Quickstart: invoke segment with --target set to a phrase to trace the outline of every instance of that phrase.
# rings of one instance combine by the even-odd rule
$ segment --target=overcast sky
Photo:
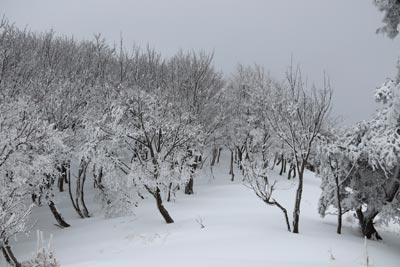
[[[346,117],[346,125],[363,119],[368,119],[375,109],[373,90],[387,78],[395,75],[395,66],[399,53],[399,40],[391,40],[381,35],[376,35],[375,31],[381,24],[382,14],[377,11],[370,0],[180,0],[0,0],[0,11],[12,22],[21,27],[28,26],[33,31],[44,31],[52,28],[59,34],[73,35],[78,38],[91,39],[94,33],[100,33],[112,43],[118,40],[122,32],[125,44],[150,45],[167,56],[181,49],[206,50],[215,52],[215,67],[227,74],[234,70],[238,62],[249,64],[257,63],[263,66],[278,78],[282,78],[293,54],[295,62],[299,63],[310,81],[322,82],[323,70],[328,73],[335,91],[334,96],[334,113]]]

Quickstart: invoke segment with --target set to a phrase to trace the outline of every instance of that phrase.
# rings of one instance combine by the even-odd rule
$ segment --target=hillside
[[[337,235],[334,215],[322,220],[317,213],[317,206],[319,194],[319,179],[310,172],[306,173],[300,225],[301,234],[297,235],[287,232],[281,212],[277,208],[267,206],[256,197],[253,192],[242,184],[239,177],[235,182],[229,182],[227,155],[224,155],[225,161],[215,167],[213,179],[207,163],[196,179],[194,196],[179,194],[175,203],[168,203],[167,207],[175,220],[175,224],[167,225],[159,214],[152,199],[147,199],[136,208],[134,217],[104,219],[93,199],[93,192],[88,195],[89,208],[94,216],[86,220],[79,219],[72,209],[67,194],[63,193],[58,195],[58,204],[64,216],[72,226],[66,230],[56,227],[49,211],[46,207],[35,208],[32,217],[38,219],[35,229],[43,230],[45,238],[53,235],[52,247],[62,267],[155,266],[231,266],[297,266],[317,267],[326,266],[363,266],[364,256],[364,240],[359,234],[356,222],[350,214],[346,218],[342,235]],[[368,254],[374,266],[399,266],[400,235],[393,230],[379,229],[384,239],[382,242],[368,241]],[[271,175],[280,179],[276,196],[290,211],[293,203],[295,184],[271,171]],[[36,235],[34,229],[29,237],[20,237],[14,251],[21,259],[30,257],[36,246]],[[2,258],[0,266],[6,266]]]

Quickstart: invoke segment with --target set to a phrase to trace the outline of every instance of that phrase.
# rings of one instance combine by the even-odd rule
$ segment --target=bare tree
[[[307,84],[303,79],[299,68],[294,68],[293,65],[287,70],[286,82],[277,87],[271,106],[266,114],[272,128],[276,134],[289,148],[292,152],[298,175],[298,185],[293,213],[293,233],[299,233],[299,225],[301,201],[303,191],[304,173],[314,144],[318,135],[321,131],[329,115],[331,105],[332,91],[328,79],[324,79],[324,88],[318,89],[314,86],[307,88]]]

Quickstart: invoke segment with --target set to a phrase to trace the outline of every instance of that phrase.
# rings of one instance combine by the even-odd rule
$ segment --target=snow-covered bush
[[[21,267],[60,267],[59,263],[54,256],[54,254],[51,248],[51,238],[48,244],[44,244],[43,233],[39,231],[37,233],[37,250],[34,257],[31,260],[25,261],[21,263]]]

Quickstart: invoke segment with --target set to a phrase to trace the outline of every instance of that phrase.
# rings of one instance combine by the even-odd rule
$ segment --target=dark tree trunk
[[[220,161],[220,156],[222,148],[219,148],[218,150],[217,163],[221,162]]]
[[[98,172],[95,164],[93,167],[93,172],[94,188],[98,188],[102,191],[104,191],[104,186],[102,185],[103,173],[103,169],[101,166]]]
[[[185,187],[185,194],[186,194],[190,195],[194,193],[193,188],[194,181],[192,176],[189,180]]]
[[[234,149],[234,162],[237,163],[238,159],[237,151],[238,150]]]
[[[290,168],[289,166],[288,176],[288,180],[292,179],[290,178],[295,178],[296,174],[296,167],[294,163],[293,162],[289,164]],[[293,173],[293,177],[292,175]]]
[[[382,239],[382,238],[379,234],[374,226],[374,222],[373,221],[376,216],[377,216],[378,212],[374,212],[368,213],[369,212],[363,213],[361,209],[362,208],[360,208],[356,210],[356,212],[360,225],[362,234],[369,239],[383,240]]]
[[[288,175],[288,179],[289,181],[292,177],[291,176],[293,169],[293,165],[292,163],[288,166],[291,166],[289,168]]]
[[[71,226],[64,220],[64,219],[61,214],[57,209],[54,202],[50,200],[49,199],[49,204],[48,204],[51,211],[51,212],[59,225],[64,228],[69,227]]]
[[[60,170],[60,176],[58,178],[58,188],[60,192],[63,192],[64,190],[64,184],[67,180],[66,175],[67,177],[67,169],[65,164],[62,164],[59,170]]]
[[[82,181],[80,191],[80,198],[83,208],[83,212],[85,217],[90,217],[87,207],[85,203],[84,196],[84,187],[86,179],[86,175],[87,171],[88,163],[85,162],[84,168],[82,174]]]
[[[5,248],[5,247],[2,246],[1,249],[3,256],[7,263],[10,265],[12,264],[11,260]]]
[[[243,168],[242,164],[243,156],[243,151],[238,147],[237,146],[238,161],[238,166],[241,171]]]
[[[297,166],[293,165],[293,178],[297,177],[296,176],[296,167]]]
[[[99,171],[99,173],[97,179],[98,184],[102,185],[100,184],[102,184],[102,180],[104,175],[103,172],[103,168],[101,167]]]
[[[337,203],[338,215],[337,220],[338,218],[337,233],[340,234],[341,234],[342,222],[342,210],[341,201],[340,190],[339,179],[337,175],[335,175],[336,193],[336,199]]]
[[[218,156],[218,148],[214,146],[212,152],[212,157],[210,165],[213,166],[214,166]]]
[[[32,202],[35,203],[36,203],[37,198],[38,199],[36,194],[34,193],[32,193],[31,196]],[[38,206],[40,206],[39,203]]]
[[[300,208],[302,196],[303,186],[303,177],[304,173],[305,165],[306,164],[302,163],[300,169],[298,169],[299,182],[297,190],[296,195],[295,205],[293,213],[293,233],[299,233],[299,226],[300,212]]]
[[[286,161],[283,156],[282,154],[280,161],[278,163],[280,162],[281,166],[280,172],[279,175],[283,175],[281,174],[285,173],[285,169]]]
[[[287,161],[285,158],[283,161],[283,173],[286,173]]]
[[[161,196],[160,191],[161,190],[157,187],[156,191],[154,194],[155,199],[156,197],[157,207],[167,224],[174,223],[174,221],[171,216],[170,216],[168,212],[163,205]]]
[[[233,168],[234,158],[234,152],[231,148],[231,156],[230,165],[230,169],[229,173],[231,176],[231,181],[234,181],[234,172]]]
[[[82,219],[85,218],[82,212],[77,205],[77,203],[75,203],[72,193],[71,183],[71,179],[70,168],[68,167],[68,185],[68,190],[71,202],[72,202],[73,207],[78,214]]]
[[[6,243],[4,247],[3,245],[1,248],[3,255],[6,260],[8,264],[14,267],[21,267],[21,265],[13,253],[10,246]]]
[[[194,162],[191,165],[190,174],[190,178],[188,183],[186,184],[185,189],[185,194],[194,194],[194,188],[193,190],[194,182],[194,175],[199,163],[200,163],[201,160],[199,156],[195,156],[194,158]]]
[[[76,190],[75,201],[76,209],[79,210],[83,217],[81,218],[84,218],[89,217],[89,213],[86,207],[84,200],[84,191],[83,191],[86,178],[86,172],[88,164],[86,161],[82,160],[79,169],[76,184]],[[82,208],[81,210],[80,203],[82,204]]]
[[[60,175],[58,179],[58,186],[59,192],[63,192],[64,190],[64,178]]]
[[[287,211],[284,207],[277,202],[275,202],[275,205],[283,212],[285,219],[285,220],[287,227],[288,231],[291,232],[291,229],[288,216]]]
[[[78,174],[78,176],[76,178],[76,184],[75,199],[75,203],[77,210],[79,210],[82,215],[82,218],[85,218],[85,216],[82,211],[80,207],[80,203],[79,202],[80,198],[81,182],[81,165]]]
[[[172,189],[172,183],[170,183],[168,189],[168,193],[167,202],[170,202],[171,201]]]

